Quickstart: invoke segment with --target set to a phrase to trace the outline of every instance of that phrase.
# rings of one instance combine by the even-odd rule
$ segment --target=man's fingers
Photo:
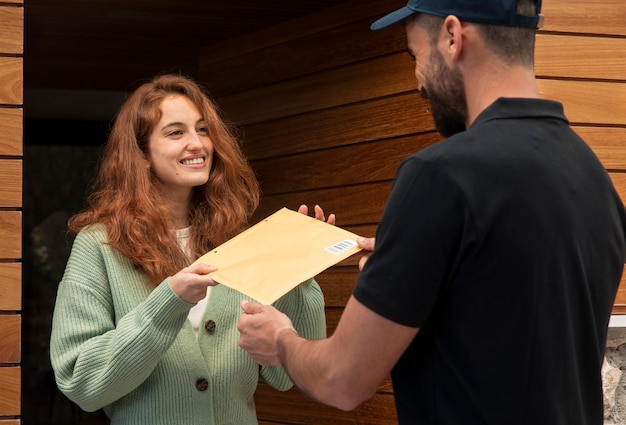
[[[259,304],[245,300],[240,301],[240,305],[245,314],[254,314],[259,313],[262,309],[263,306]]]

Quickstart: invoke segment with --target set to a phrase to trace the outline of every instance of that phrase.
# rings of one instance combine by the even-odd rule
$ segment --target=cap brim
[[[390,26],[394,24],[402,22],[411,15],[416,12],[412,10],[406,6],[395,11],[390,13],[371,24],[370,29],[373,30],[379,30]]]

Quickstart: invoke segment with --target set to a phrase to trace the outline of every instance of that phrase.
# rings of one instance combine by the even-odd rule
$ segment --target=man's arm
[[[240,334],[239,345],[247,351],[250,356],[263,365],[283,366],[296,385],[313,399],[343,410],[352,410],[372,396],[416,335],[419,329],[400,325],[373,312],[351,296],[333,335],[329,338],[309,341],[299,336],[293,327],[289,318],[270,306],[265,306],[244,301],[242,305],[244,312],[237,323]]]

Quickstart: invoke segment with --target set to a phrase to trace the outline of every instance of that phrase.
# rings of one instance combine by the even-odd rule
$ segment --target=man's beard
[[[446,66],[442,56],[436,49],[433,49],[430,59],[430,67],[431,71],[429,80],[430,84],[428,89],[424,88],[420,91],[421,98],[429,99],[433,118],[438,132],[443,136],[447,138],[455,134],[466,130],[466,123],[468,118],[467,105],[463,81],[459,72],[455,70],[450,69]]]

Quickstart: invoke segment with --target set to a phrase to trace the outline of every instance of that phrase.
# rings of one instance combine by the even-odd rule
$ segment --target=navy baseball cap
[[[541,0],[537,1],[535,16],[525,16],[517,13],[517,0],[410,0],[406,6],[395,11],[374,22],[371,26],[370,30],[379,30],[397,23],[403,22],[411,15],[415,13],[424,13],[444,17],[451,15],[458,17],[461,21],[517,27],[540,28],[543,23],[543,16],[541,12]]]

